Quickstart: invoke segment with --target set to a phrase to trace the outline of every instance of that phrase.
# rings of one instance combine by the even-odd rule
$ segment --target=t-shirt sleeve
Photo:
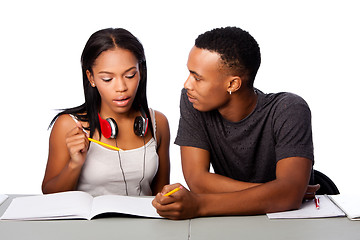
[[[300,97],[296,95],[290,94],[278,104],[273,123],[274,129],[276,160],[278,161],[285,158],[294,157],[303,157],[314,161],[312,135],[311,116],[311,112],[306,102]]]
[[[175,140],[175,144],[182,146],[189,146],[204,149],[209,151],[209,145],[207,141],[207,137],[204,122],[203,123],[204,114],[193,108],[192,104],[188,100],[185,89],[183,89],[181,93],[180,106],[180,117],[178,129],[177,136]]]

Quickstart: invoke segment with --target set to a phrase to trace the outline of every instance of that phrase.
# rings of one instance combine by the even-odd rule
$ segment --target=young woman
[[[118,29],[104,29],[96,32],[91,36],[86,44],[81,57],[85,103],[80,106],[64,110],[57,115],[51,123],[52,129],[50,136],[48,161],[42,185],[42,193],[51,193],[75,190],[86,191],[94,196],[108,194],[131,195],[153,195],[161,191],[162,187],[169,183],[170,166],[169,159],[169,146],[170,136],[167,118],[159,112],[148,108],[146,93],[147,71],[143,46],[128,30]]]

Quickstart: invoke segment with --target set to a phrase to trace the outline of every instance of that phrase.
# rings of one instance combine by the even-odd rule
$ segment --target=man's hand
[[[176,220],[193,218],[199,216],[199,210],[200,204],[198,195],[193,193],[189,191],[184,187],[178,191],[174,193],[169,196],[163,196],[167,193],[176,188],[182,185],[178,183],[176,184],[168,185],[164,186],[163,190],[157,194],[152,203],[155,208],[156,208],[159,215],[166,218]]]
[[[308,185],[308,186],[303,199],[306,200],[310,199],[314,199],[316,192],[317,191],[320,189],[320,185],[318,184],[314,185]]]

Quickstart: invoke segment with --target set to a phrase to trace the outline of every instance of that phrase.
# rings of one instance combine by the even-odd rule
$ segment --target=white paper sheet
[[[360,195],[359,193],[357,194],[351,194],[344,195],[344,194],[328,196],[338,205],[339,209],[340,208],[344,211],[349,219],[354,220],[360,220]]]
[[[291,211],[280,212],[267,214],[268,218],[271,219],[286,219],[309,218],[317,218],[332,217],[336,217],[345,216],[345,213],[339,208],[325,195],[320,195],[316,196],[319,198],[320,203],[320,207],[318,210],[316,207],[314,200],[309,200],[303,203],[300,209]]]

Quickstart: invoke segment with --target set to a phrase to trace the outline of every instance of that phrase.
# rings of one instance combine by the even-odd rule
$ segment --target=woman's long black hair
[[[154,136],[151,119],[148,106],[146,93],[147,75],[146,60],[143,46],[138,39],[127,30],[120,28],[109,28],[100,30],[92,34],[86,44],[82,53],[81,60],[84,93],[85,97],[85,103],[77,107],[66,109],[56,115],[50,124],[50,128],[61,114],[71,114],[81,121],[87,122],[89,123],[90,137],[92,137],[96,129],[99,131],[101,138],[101,130],[98,115],[99,110],[100,112],[101,101],[101,97],[96,87],[92,87],[87,77],[86,71],[89,70],[93,74],[92,68],[97,57],[103,52],[117,47],[128,50],[134,54],[138,61],[140,74],[140,80],[138,88],[132,107],[134,110],[139,110],[141,106],[144,110],[149,120],[149,128],[153,136]]]

